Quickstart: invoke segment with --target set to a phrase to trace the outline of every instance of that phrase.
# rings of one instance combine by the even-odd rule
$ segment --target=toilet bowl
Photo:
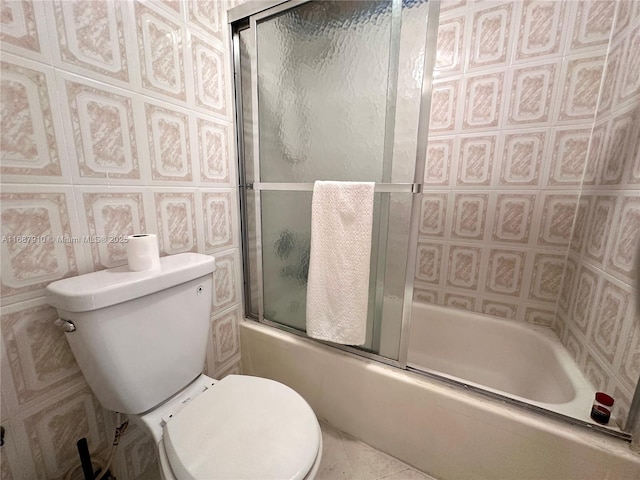
[[[315,478],[322,455],[322,440],[320,428],[314,413],[304,399],[293,390],[278,382],[257,377],[230,375],[219,381],[201,375],[186,389],[158,408],[145,414],[132,417],[133,421],[143,426],[151,435],[158,448],[158,457],[163,480],[204,479],[275,479],[308,480]]]
[[[319,424],[312,409],[298,393],[283,384],[267,379],[232,374],[219,381],[202,374],[209,336],[212,309],[214,258],[206,255],[187,253],[160,258],[160,267],[147,271],[131,272],[124,266],[60,280],[49,285],[46,290],[48,302],[56,308],[60,318],[55,323],[63,330],[80,368],[102,407],[126,414],[150,433],[157,446],[162,476],[166,479],[301,480],[314,478],[322,455],[322,442]]]

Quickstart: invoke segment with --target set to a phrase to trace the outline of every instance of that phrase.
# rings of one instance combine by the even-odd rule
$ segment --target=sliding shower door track
[[[425,371],[411,366],[407,366],[406,370],[411,373],[472,393],[486,398],[490,398],[545,417],[573,425],[591,431],[631,443],[632,439],[631,435],[623,431],[613,430],[606,427],[590,423],[559,413],[551,411],[541,407],[494,392],[486,390],[480,387],[473,385],[429,371]]]

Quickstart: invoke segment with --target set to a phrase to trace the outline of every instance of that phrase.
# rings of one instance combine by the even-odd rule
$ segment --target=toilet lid
[[[256,377],[231,375],[225,378],[194,399],[164,426],[163,440],[168,459],[174,474],[181,479],[303,479],[312,468],[318,452],[320,441],[319,425],[313,411],[303,398],[289,387],[274,381]]]

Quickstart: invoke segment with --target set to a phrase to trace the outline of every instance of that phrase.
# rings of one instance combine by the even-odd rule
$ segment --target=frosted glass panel
[[[304,331],[306,330],[306,300],[310,245],[312,192],[272,191],[263,191],[261,195],[262,227],[262,254],[263,264],[264,318]],[[371,349],[373,344],[379,344],[379,332],[374,331],[375,326],[374,317],[381,316],[382,312],[376,312],[375,298],[378,240],[375,236],[372,240],[372,251],[367,333],[364,348]],[[386,194],[375,194],[373,231],[379,228],[379,223],[381,196]]]
[[[382,181],[392,8],[391,1],[320,2],[308,3],[257,23],[257,49],[260,175],[263,182],[312,182],[318,179],[333,180]]]
[[[285,192],[261,192],[262,229],[262,242],[264,309],[264,318],[305,331],[306,290],[309,262],[311,206],[312,192]]]

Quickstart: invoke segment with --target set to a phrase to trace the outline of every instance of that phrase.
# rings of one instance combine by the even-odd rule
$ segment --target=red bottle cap
[[[595,397],[596,401],[606,406],[611,407],[614,403],[614,399],[610,396],[607,394],[603,392],[596,392]]]

